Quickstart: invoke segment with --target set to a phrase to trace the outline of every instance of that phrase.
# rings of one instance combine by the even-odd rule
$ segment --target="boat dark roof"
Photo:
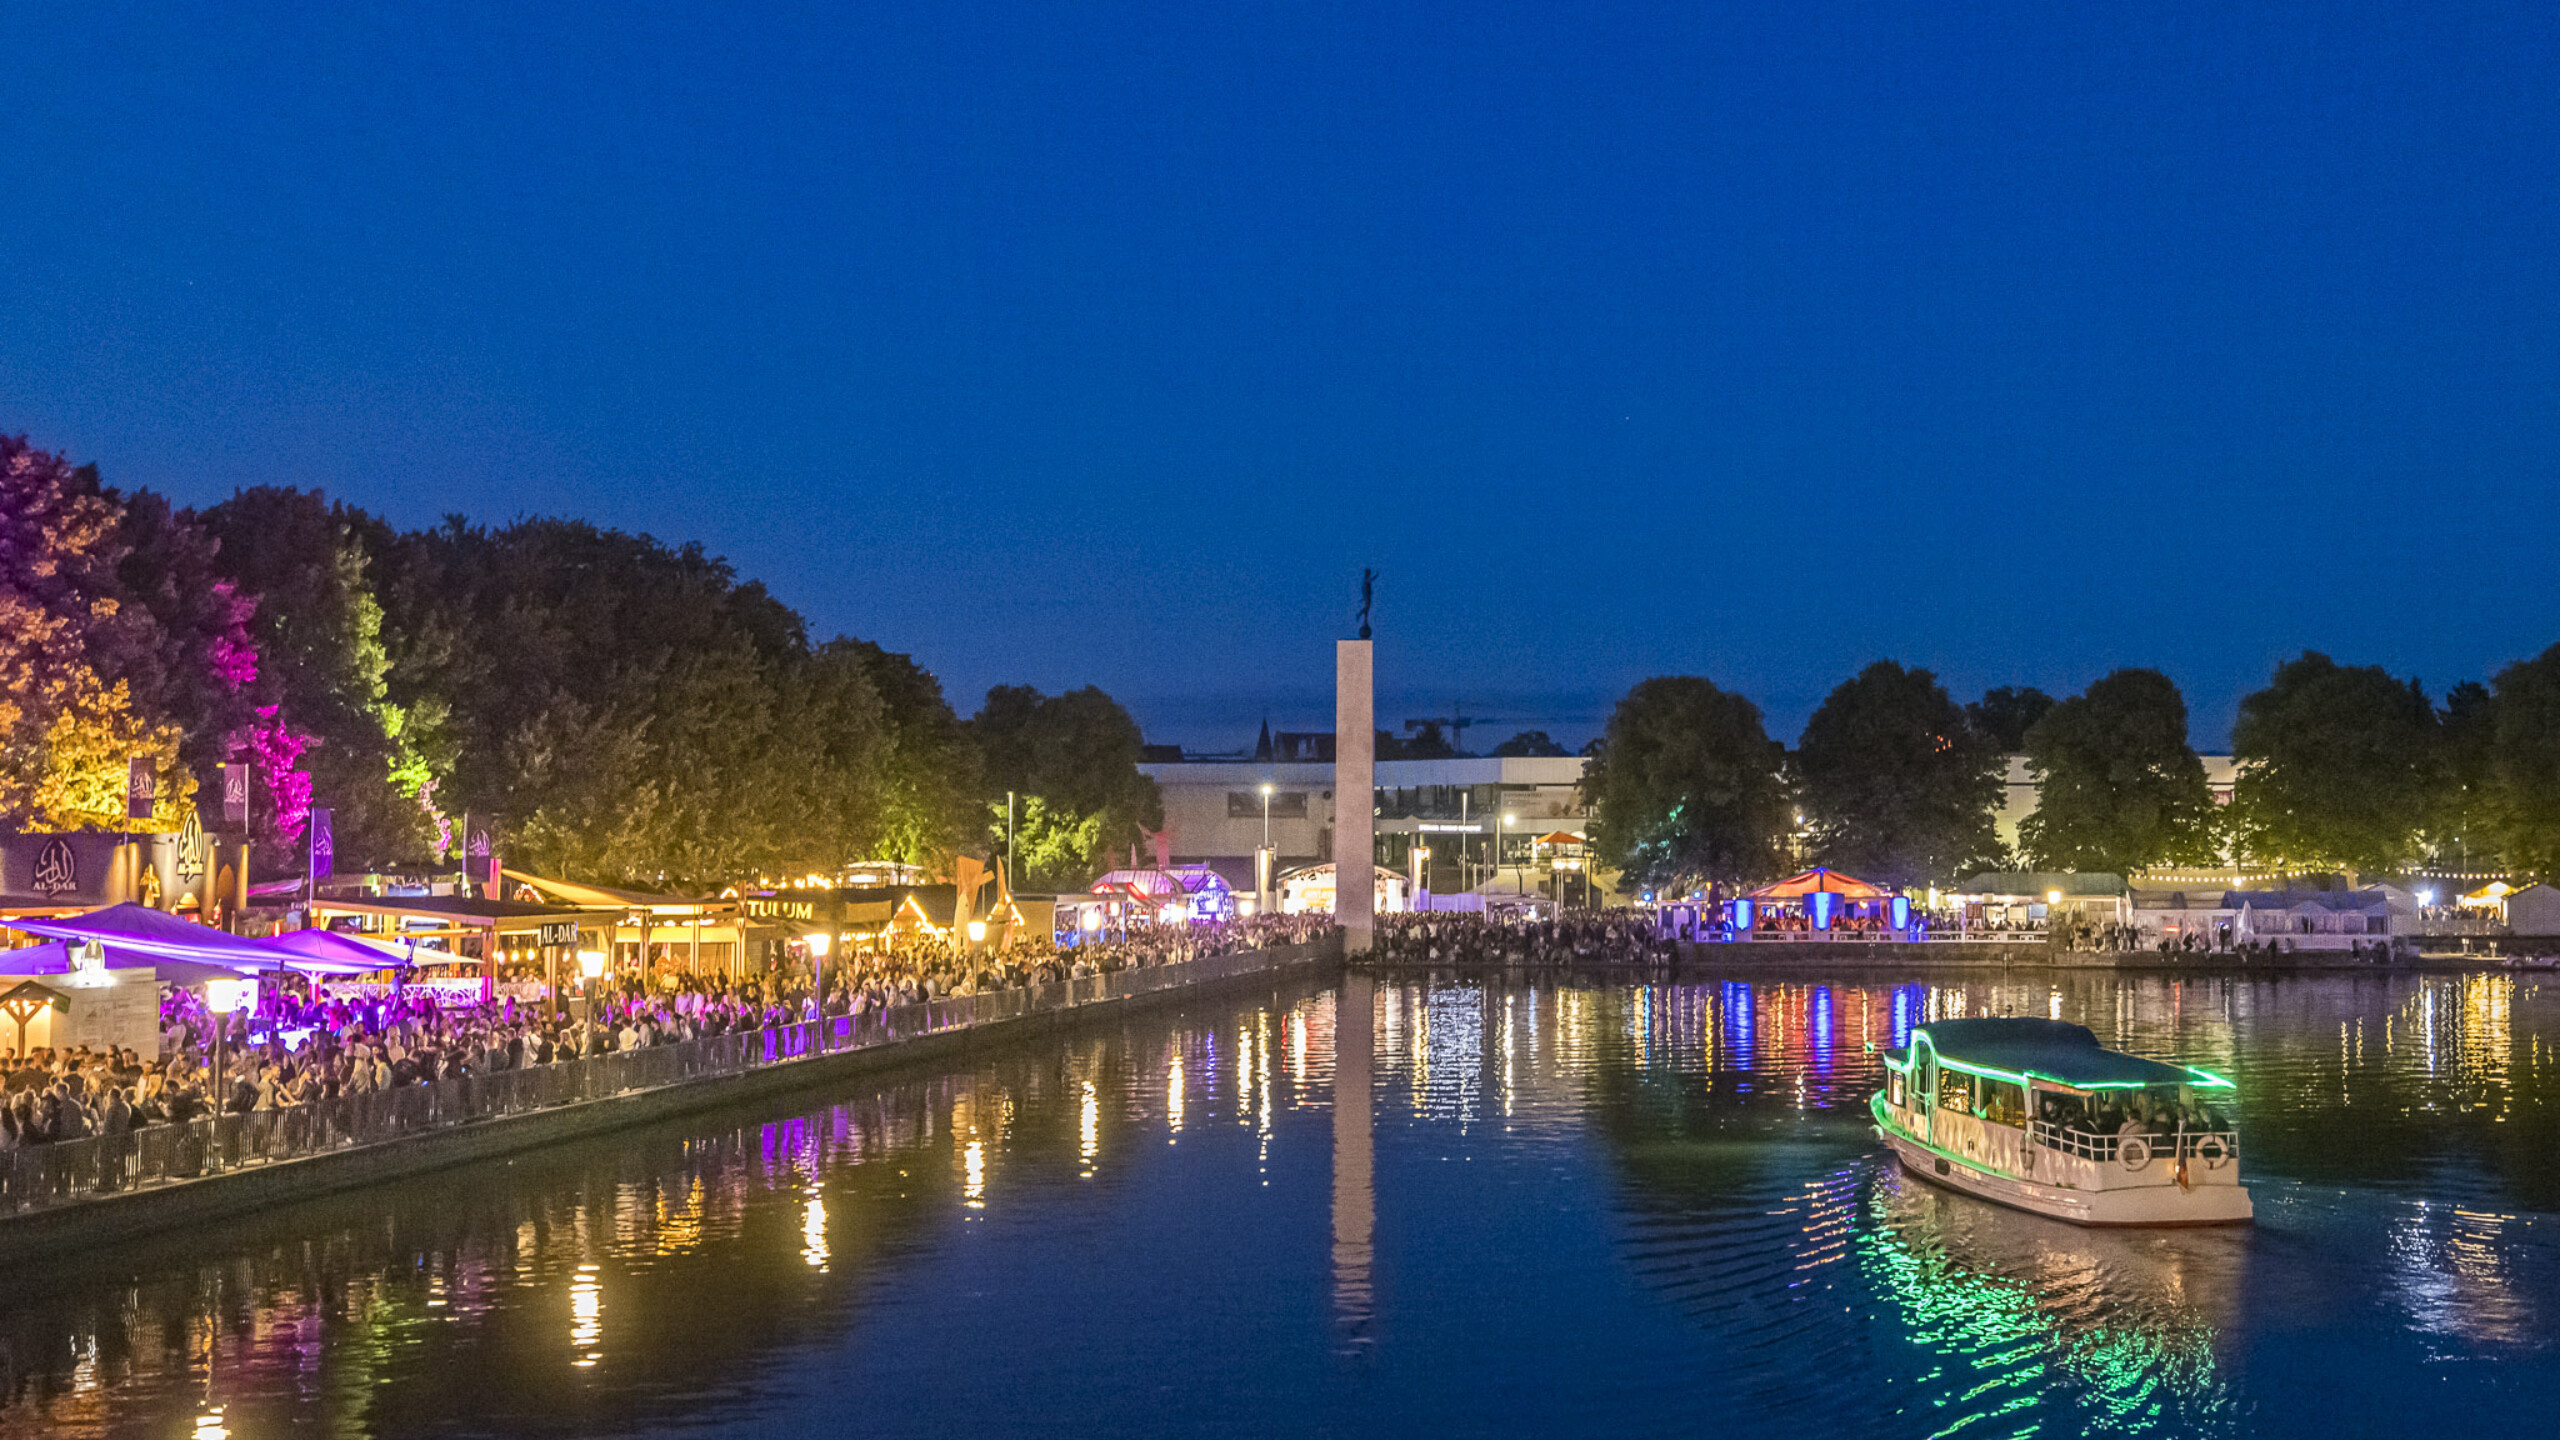
[[[2078,1088],[2225,1083],[2184,1067],[2104,1049],[2087,1027],[2062,1021],[2028,1017],[1990,1017],[1933,1021],[1914,1030],[1914,1049],[1923,1035],[1941,1059],[1968,1066],[2043,1079]]]

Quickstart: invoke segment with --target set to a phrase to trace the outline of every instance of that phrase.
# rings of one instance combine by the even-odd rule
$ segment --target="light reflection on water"
[[[1861,1435],[2298,1433],[2437,1425],[2557,1401],[2560,995],[2504,975],[2258,981],[2024,972],[1943,979],[1704,980],[1667,986],[1355,976],[1356,1017],[1312,987],[989,1055],[950,1072],[868,1082],[833,1104],[711,1117],[386,1188],[139,1252],[119,1268],[0,1279],[0,1432],[73,1435],[594,1434],[824,1424],[856,1383],[875,1431],[926,1434],[1005,1428],[1248,1433],[1685,1431]],[[2059,1013],[2115,1044],[2232,1074],[2261,1224],[2243,1231],[2096,1233],[1987,1208],[1906,1177],[1881,1158],[1862,1117],[1882,1048],[1929,1018]],[[1005,1354],[998,1382],[972,1356]]]

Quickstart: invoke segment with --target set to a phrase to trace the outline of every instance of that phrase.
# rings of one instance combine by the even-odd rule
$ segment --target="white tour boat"
[[[1983,1199],[2083,1225],[2209,1225],[2247,1222],[2253,1208],[2239,1177],[2238,1139],[2225,1108],[2232,1082],[2202,1070],[2105,1050],[2086,1027],[2031,1017],[1931,1021],[1914,1029],[1909,1046],[1885,1051],[1886,1082],[1870,1104],[1880,1134],[1914,1175]]]

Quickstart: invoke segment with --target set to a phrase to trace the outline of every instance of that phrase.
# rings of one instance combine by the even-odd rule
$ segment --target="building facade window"
[[[1309,813],[1309,793],[1301,791],[1277,791],[1270,798],[1270,816],[1274,819],[1306,819]],[[1259,791],[1227,791],[1227,814],[1230,819],[1259,819],[1263,813],[1263,798]]]

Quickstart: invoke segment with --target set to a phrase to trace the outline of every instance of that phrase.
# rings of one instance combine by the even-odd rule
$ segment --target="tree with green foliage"
[[[1943,879],[1995,857],[1998,847],[1993,815],[2002,793],[2003,754],[1974,729],[1966,713],[1928,671],[1879,660],[1836,688],[1810,718],[1794,759],[1818,858],[1861,877],[1907,886]]]
[[[2415,857],[2439,784],[2438,722],[2431,702],[2417,682],[2397,680],[2378,666],[2343,667],[2316,651],[2278,666],[2268,687],[2243,698],[2233,736],[2240,772],[2235,786],[2234,815],[2247,854],[2262,864],[2286,870],[2388,871]]]
[[[176,830],[193,798],[197,780],[179,755],[185,732],[175,717],[136,701],[135,682],[162,679],[149,665],[168,652],[158,617],[128,592],[117,566],[126,554],[122,500],[100,484],[96,470],[31,447],[22,437],[0,436],[0,827],[39,830]],[[124,798],[128,766],[136,757],[151,761],[157,773],[155,812],[146,822],[127,821]]]
[[[1018,872],[1010,878],[1015,889],[1032,893],[1051,893],[1082,889],[1105,867],[1103,834],[1108,818],[1104,810],[1082,815],[1050,804],[1043,796],[1018,797],[1012,816],[1014,863]],[[990,803],[990,844],[1001,846],[1005,839],[1008,815],[1004,803]]]
[[[2029,732],[2056,704],[2055,699],[2038,688],[2028,687],[2000,687],[1987,691],[1980,699],[1966,707],[1967,717],[1986,743],[2003,755],[2024,753]]]
[[[257,693],[278,711],[270,722],[307,740],[302,762],[311,777],[313,804],[330,808],[339,864],[351,870],[427,861],[440,834],[431,801],[438,772],[432,757],[449,753],[449,744],[436,731],[442,708],[402,706],[389,693],[390,661],[366,533],[383,534],[377,522],[314,491],[262,486],[244,489],[192,518],[219,542],[215,563],[230,582],[257,600],[254,630],[262,663]],[[293,869],[289,846],[301,836],[297,819],[288,809],[264,812],[272,827],[270,857]]]
[[[938,679],[905,654],[890,652],[871,642],[840,638],[824,648],[856,658],[881,701],[884,741],[875,801],[876,834],[857,855],[920,864],[937,863],[976,843],[976,817],[982,810],[982,762],[964,724],[946,700]]]
[[[1492,749],[1490,753],[1497,757],[1565,757],[1569,752],[1542,730],[1521,731]]]
[[[1154,781],[1137,770],[1143,750],[1141,728],[1122,706],[1099,688],[1088,687],[1051,697],[1030,686],[996,686],[967,728],[983,762],[983,792],[997,814],[991,839],[1003,843],[1003,794],[1039,798],[1056,837],[1085,836],[1089,847],[1071,863],[1053,857],[1038,872],[1054,884],[1080,885],[1108,866],[1105,859],[1163,825],[1161,796]],[[1019,812],[1016,845],[1021,843]]]
[[[2494,708],[2489,727],[2494,738],[2494,758],[2489,768],[2489,820],[2509,866],[2547,882],[2560,882],[2560,643],[2533,658],[2505,666],[2493,680]]]
[[[2487,685],[2466,681],[2449,688],[2438,711],[2439,759],[2435,797],[2424,826],[2426,851],[2434,862],[2461,870],[2500,866],[2504,829],[2500,800],[2496,698]]]
[[[2038,807],[2020,826],[2021,845],[2030,863],[2040,869],[2126,873],[2160,863],[2207,863],[2216,857],[2216,812],[2201,760],[2189,744],[2187,711],[2176,685],[2156,669],[2120,669],[2091,684],[2083,693],[2055,704],[2025,735],[2029,770],[2038,787]]]
[[[1584,776],[1584,790],[1593,813],[1592,844],[1599,861],[1635,886],[1659,890],[1764,879],[1783,863],[1788,817],[1782,748],[1767,736],[1759,709],[1745,697],[1720,689],[1704,678],[1681,676],[1643,680],[1618,702]]]
[[[413,714],[431,697],[446,707],[452,770],[442,807],[501,817],[504,852],[529,868],[579,879],[660,888],[698,888],[766,874],[827,871],[859,857],[876,836],[889,737],[867,654],[812,652],[798,616],[696,546],[674,547],[577,522],[533,519],[491,531],[454,520],[435,530],[377,540],[391,657],[389,696]]]

